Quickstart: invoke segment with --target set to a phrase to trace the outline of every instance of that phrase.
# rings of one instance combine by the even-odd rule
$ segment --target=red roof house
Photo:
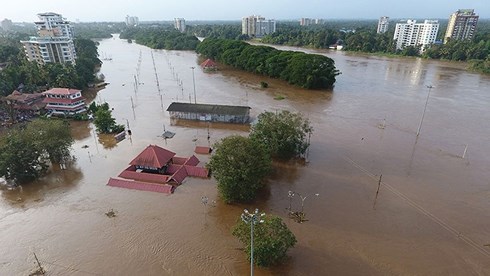
[[[195,155],[187,158],[175,156],[175,153],[155,145],[149,145],[136,157],[130,162],[130,166],[118,175],[119,178],[111,178],[107,185],[112,186],[132,189],[172,193],[174,189],[168,190],[169,184],[176,185],[180,185],[187,176],[192,176],[205,178],[209,176],[209,172],[207,168],[197,166],[200,161]],[[154,185],[161,185],[167,188],[158,188]]]
[[[217,65],[213,60],[209,59],[206,60],[200,65],[202,69],[207,70],[215,70],[217,69]]]
[[[155,145],[150,145],[141,152],[141,153],[130,162],[130,165],[134,165],[138,169],[156,170],[160,170],[168,165],[168,164],[172,159],[175,155],[175,153]]]

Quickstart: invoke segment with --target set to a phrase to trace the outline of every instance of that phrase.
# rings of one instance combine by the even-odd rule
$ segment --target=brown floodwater
[[[490,76],[467,72],[464,64],[416,59],[392,58],[280,47],[285,49],[324,54],[334,59],[341,73],[333,91],[308,91],[274,80],[224,67],[216,73],[204,73],[198,66],[200,59],[191,51],[157,51],[116,38],[100,41],[99,51],[110,54],[113,60],[104,62],[101,70],[110,84],[96,95],[95,102],[108,102],[118,123],[130,126],[133,136],[117,144],[106,136],[96,136],[92,123],[72,122],[72,130],[76,140],[72,151],[77,160],[68,169],[52,168],[48,176],[18,190],[0,190],[0,275],[26,275],[35,268],[34,252],[50,275],[248,275],[249,266],[240,244],[231,234],[231,228],[244,208],[260,210],[283,218],[298,240],[285,263],[274,268],[255,268],[256,275],[490,275],[490,130],[489,126]],[[247,135],[249,128],[244,126],[180,121],[171,121],[165,110],[172,101],[194,101],[192,66],[198,67],[194,70],[197,102],[250,106],[252,115],[283,109],[301,112],[311,120],[314,129],[307,164],[277,163],[265,189],[253,205],[226,205],[218,198],[215,179],[187,178],[172,196],[105,186],[109,177],[117,176],[130,160],[149,144],[157,144],[184,156],[192,155],[195,145],[207,145],[231,134]],[[299,224],[287,218],[288,190],[308,196],[304,206],[308,221]],[[429,91],[427,85],[433,85],[419,137],[416,135]],[[173,139],[162,140],[163,129],[177,133]],[[301,200],[294,196],[292,203],[293,210],[301,208]],[[201,196],[208,196],[211,202],[205,207],[201,202]],[[152,52],[161,91],[157,90]],[[134,90],[134,75],[139,74],[140,85]],[[270,88],[260,89],[259,81],[268,81]],[[377,199],[374,203],[380,175],[382,179]],[[117,214],[113,219],[104,214],[112,210]],[[210,156],[200,156],[204,164]]]

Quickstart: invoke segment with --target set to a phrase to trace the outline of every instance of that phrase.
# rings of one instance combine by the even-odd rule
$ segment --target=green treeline
[[[241,24],[214,25],[208,24],[203,25],[195,25],[187,26],[186,32],[190,34],[194,34],[199,37],[215,38],[226,39],[237,39],[239,40],[248,39],[248,35],[241,35]]]
[[[77,56],[76,65],[69,64],[51,63],[40,65],[35,62],[29,62],[25,56],[22,46],[18,42],[4,43],[0,44],[0,63],[5,63],[6,67],[0,71],[0,96],[5,96],[11,93],[22,84],[24,92],[32,92],[51,87],[66,87],[82,89],[95,80],[94,70],[102,63],[98,58],[96,43],[90,40],[78,38],[74,40]]]
[[[193,35],[182,33],[178,31],[171,27],[159,27],[155,28],[151,27],[148,28],[139,27],[135,28],[128,28],[121,33],[120,36],[121,39],[129,39],[136,40],[137,43],[147,46],[154,49],[179,50],[195,50],[199,42],[199,40]]]
[[[246,71],[264,75],[274,78],[279,78],[287,81],[291,84],[297,85],[309,89],[314,89],[331,88],[335,82],[335,77],[341,73],[335,68],[334,61],[326,56],[320,55],[308,54],[300,52],[284,51],[265,46],[254,46],[241,41],[220,39],[212,39],[208,38],[199,44],[196,51],[205,56]]]
[[[420,56],[426,58],[460,61],[470,61],[470,68],[483,72],[489,72],[490,56],[490,23],[483,21],[479,23],[477,32],[473,40],[459,41],[450,41],[445,44],[435,44],[428,48],[424,53],[420,54],[420,47],[407,47],[401,50],[396,50],[396,42],[393,38],[394,33],[394,29],[384,34],[377,34],[373,27],[362,26],[355,30],[357,31],[330,29],[324,26],[303,27],[290,24],[278,24],[278,28],[276,32],[263,38],[261,42],[273,44],[303,47],[322,48],[328,48],[329,46],[337,43],[343,45],[345,50],[370,53],[380,53],[392,55],[411,56]],[[439,33],[439,38],[444,31],[443,27]]]

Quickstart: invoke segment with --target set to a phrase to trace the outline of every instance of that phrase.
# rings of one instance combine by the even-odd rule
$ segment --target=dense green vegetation
[[[181,50],[194,50],[200,41],[193,35],[184,33],[181,33],[170,26],[160,26],[158,27],[146,27],[126,28],[120,35],[120,39],[128,39],[135,40],[136,43],[144,45],[154,49]]]
[[[228,39],[239,39],[239,40],[248,38],[248,36],[243,36],[241,33],[241,26],[240,22],[235,24],[217,25],[208,24],[202,25],[193,25],[187,26],[186,32],[190,34],[194,34],[199,37],[213,38]]]
[[[101,63],[98,57],[96,44],[92,40],[79,38],[74,40],[78,58],[77,59],[76,65],[68,64],[51,63],[44,65],[39,65],[35,62],[29,62],[26,58],[19,42],[9,39],[0,45],[0,62],[8,62],[6,68],[0,71],[0,96],[6,96],[23,84],[25,92],[29,92],[41,90],[41,88],[58,87],[66,87],[82,89],[95,80],[95,70]]]
[[[120,33],[125,27],[125,23],[116,23],[96,22],[91,23],[79,23],[73,24],[75,36],[78,38],[92,39],[101,38],[111,38],[113,33]]]
[[[305,153],[309,145],[309,141],[306,139],[308,135],[311,135],[313,129],[310,125],[309,120],[305,118],[299,113],[294,113],[284,110],[283,111],[274,113],[272,112],[267,112],[261,113],[258,117],[258,121],[252,128],[250,138],[266,146],[272,156],[283,159],[287,159],[299,156]]]
[[[94,124],[96,128],[99,133],[119,133],[125,130],[124,125],[120,125],[116,124],[115,120],[112,116],[112,111],[111,111],[108,103],[104,103],[100,105],[98,105],[93,101],[88,110],[95,116]]]
[[[285,259],[287,250],[295,245],[297,241],[293,233],[288,228],[281,218],[272,215],[268,215],[262,218],[265,222],[255,224],[253,233],[254,241],[254,264],[261,266],[268,266],[276,264]],[[250,225],[245,223],[239,218],[231,233],[239,239],[244,246],[244,249],[250,261],[251,244]]]
[[[309,89],[314,89],[331,88],[335,82],[335,78],[339,73],[334,64],[333,60],[325,56],[321,55],[306,54],[301,52],[283,51],[265,46],[254,46],[241,41],[234,40],[216,39],[208,38],[198,45],[196,51],[205,56],[219,61],[226,64],[254,73],[268,76],[274,78],[279,78],[287,81],[291,84],[297,85]]]
[[[50,163],[61,163],[70,159],[70,148],[73,142],[67,122],[53,119],[42,119],[32,122],[25,126],[21,126],[11,129],[7,134],[0,137],[0,175],[6,179],[18,184],[34,180],[42,176],[46,171]]]
[[[272,161],[268,152],[264,145],[257,142],[246,137],[238,136],[231,136],[223,139],[214,145],[214,153],[209,162],[208,166],[218,183],[218,190],[224,201],[228,203],[237,202],[246,202],[254,200],[258,191],[264,186],[263,180],[270,170]]]
[[[306,137],[311,134],[313,130],[308,120],[299,113],[292,113],[288,111],[275,112],[277,113],[268,112],[260,113],[258,123],[253,127],[249,137],[231,136],[223,139],[214,145],[215,153],[211,158],[208,166],[218,182],[218,189],[221,196],[227,203],[234,202],[246,202],[255,199],[257,193],[263,186],[263,180],[270,170],[272,157],[278,157],[284,159],[293,158],[305,153],[310,144]]]

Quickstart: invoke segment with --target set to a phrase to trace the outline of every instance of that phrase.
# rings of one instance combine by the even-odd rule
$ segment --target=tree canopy
[[[60,163],[66,160],[70,157],[70,148],[73,142],[69,128],[66,122],[59,120],[44,119],[33,122],[22,128],[20,127],[12,129],[5,135],[0,138],[0,175],[16,183],[23,183],[31,181],[38,178],[44,174],[51,163]]]
[[[255,46],[241,41],[221,39],[207,38],[199,44],[196,50],[199,53],[209,58],[215,59],[223,63],[251,72],[275,78],[279,78],[289,82],[291,84],[297,85],[309,89],[319,89],[330,88],[334,85],[336,76],[341,73],[335,68],[334,60],[322,55],[308,54],[300,52],[284,51],[279,50],[266,46]]]
[[[246,137],[238,136],[229,136],[214,145],[215,151],[208,164],[208,166],[212,172],[218,183],[218,190],[224,201],[228,203],[235,202],[246,202],[254,200],[258,190],[264,186],[263,179],[270,170],[272,161],[265,146]]]
[[[254,264],[261,266],[268,266],[276,264],[282,261],[286,256],[287,250],[295,245],[297,241],[293,233],[288,228],[281,218],[271,215],[266,215],[263,223],[258,223],[254,225]],[[245,251],[250,261],[251,244],[250,239],[250,225],[239,219],[233,229],[232,234],[239,239],[241,243],[245,246]]]
[[[179,50],[194,50],[200,41],[193,35],[191,34],[182,33],[169,26],[161,26],[156,28],[145,27],[127,28],[120,35],[120,39],[129,39],[136,40],[136,43],[144,45],[154,49]]]
[[[100,105],[96,105],[94,101],[89,107],[89,111],[93,112],[95,116],[94,123],[98,132],[101,133],[118,133],[124,131],[124,125],[118,125],[115,120],[112,116],[112,112],[109,107],[107,103]]]
[[[310,122],[299,113],[294,113],[284,110],[283,111],[274,113],[272,112],[264,112],[259,115],[257,123],[252,127],[250,138],[258,143],[265,145],[273,157],[277,157],[285,159],[296,157],[305,153],[305,152],[309,146],[309,141],[305,138],[313,132],[313,128],[310,126]]]

